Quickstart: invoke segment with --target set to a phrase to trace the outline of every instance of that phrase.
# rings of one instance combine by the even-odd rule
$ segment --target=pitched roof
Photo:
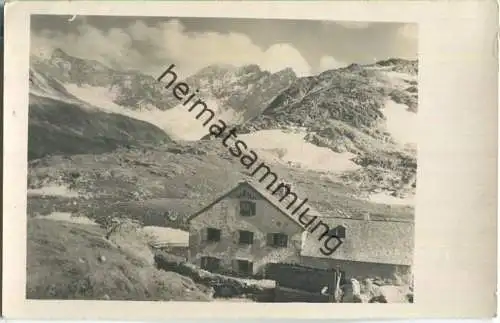
[[[308,208],[307,217],[316,216],[332,229],[340,225],[346,227],[346,237],[340,247],[331,256],[326,256],[320,252],[323,242],[318,241],[318,233],[308,233],[301,252],[301,256],[326,258],[355,261],[392,264],[411,265],[413,258],[414,228],[413,222],[403,221],[375,220],[353,219],[345,217],[327,216],[318,212],[307,203]],[[237,186],[226,192],[214,201],[188,218],[188,222],[205,211],[243,185],[250,187],[267,200],[280,211],[305,230],[304,226],[298,221],[298,216],[293,214],[286,208],[287,204],[286,200],[280,202],[278,197],[254,181],[250,180],[240,181]],[[303,197],[298,196],[301,202]]]
[[[321,220],[332,228],[341,225],[346,228],[346,234],[342,244],[332,255],[328,256],[321,253],[320,249],[324,242],[318,242],[318,235],[309,233],[303,245],[302,256],[326,258],[353,261],[379,263],[401,265],[411,265],[413,261],[414,239],[414,223],[406,221],[389,221],[335,218],[322,218]]]
[[[286,216],[290,218],[293,222],[299,225],[301,229],[305,230],[304,226],[299,222],[297,217],[292,215],[286,207],[287,203],[286,200],[280,202],[278,196],[274,195],[256,182],[252,180],[244,180],[239,182],[237,186],[227,191],[207,206],[196,212],[188,218],[188,222],[199,215],[204,212],[239,188],[243,186],[249,187],[255,191]]]

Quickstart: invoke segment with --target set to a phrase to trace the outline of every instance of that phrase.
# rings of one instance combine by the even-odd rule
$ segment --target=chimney
[[[364,215],[364,220],[366,221],[370,221],[370,213],[369,212],[365,212]]]

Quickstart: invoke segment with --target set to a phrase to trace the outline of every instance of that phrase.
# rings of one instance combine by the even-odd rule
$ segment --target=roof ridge
[[[280,202],[284,202],[286,200],[279,201],[273,193],[269,192],[269,190],[261,187],[257,187],[257,182],[252,180],[247,182],[248,186],[249,185],[263,195],[268,201],[274,205],[281,211],[284,213],[294,221],[300,224],[300,222],[292,216],[294,215],[290,213],[288,208],[287,208]],[[310,215],[315,215],[321,218],[321,213],[309,203],[302,205],[306,207],[310,210],[307,213]],[[308,202],[310,201],[306,198],[304,199],[298,198],[297,201],[302,201],[306,200]],[[303,226],[302,224],[299,225]]]
[[[347,217],[337,216],[332,215],[332,216],[328,215],[326,216],[318,216],[319,218],[332,219],[341,219],[357,221],[376,222],[381,222],[402,223],[413,223],[416,221],[412,220],[403,219],[387,218],[382,219],[372,218],[368,219],[360,218]]]

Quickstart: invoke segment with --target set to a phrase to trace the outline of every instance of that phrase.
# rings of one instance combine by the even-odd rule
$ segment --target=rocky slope
[[[162,147],[134,148],[124,148],[97,155],[84,154],[69,156],[51,156],[29,162],[28,184],[29,192],[52,186],[69,188],[73,195],[63,194],[56,196],[52,193],[31,195],[28,201],[28,214],[59,212],[68,212],[96,218],[116,213],[120,216],[130,216],[143,220],[147,217],[151,217],[149,225],[156,224],[163,221],[163,225],[183,228],[185,218],[209,203],[234,186],[241,180],[248,178],[246,169],[218,142],[202,141],[188,144],[172,143]],[[357,190],[348,187],[318,172],[292,168],[277,164],[272,168],[285,182],[293,183],[292,188],[300,198],[308,198],[311,205],[320,211],[332,215],[362,218],[366,212],[370,212],[373,218],[388,218],[411,219],[413,215],[413,207],[378,204],[356,198]],[[165,216],[166,212],[178,213],[175,219]],[[190,203],[179,203],[182,200]]]
[[[186,229],[186,218],[250,174],[219,140],[196,140],[185,142],[172,138],[189,129],[172,127],[182,123],[184,119],[175,119],[176,102],[153,77],[134,71],[120,71],[96,62],[73,57],[57,50],[44,57],[33,56],[30,74],[28,190],[28,216],[33,217],[60,212],[97,219],[113,216],[134,218],[146,225],[157,225]],[[343,69],[327,71],[317,76],[298,78],[288,69],[272,74],[251,65],[241,68],[226,66],[209,66],[186,80],[191,87],[200,89],[200,96],[225,116],[228,123],[241,124],[241,133],[264,160],[268,161],[281,180],[289,183],[300,198],[308,198],[310,206],[327,215],[360,218],[369,213],[372,219],[414,220],[414,207],[405,205],[389,205],[358,198],[365,193],[388,192],[398,196],[415,193],[416,148],[400,143],[389,127],[388,101],[411,116],[417,112],[416,62],[389,60],[369,66],[353,65]],[[32,298],[128,299],[155,300],[205,300],[210,297],[190,280],[176,274],[159,272],[146,263],[139,266],[119,249],[107,244],[100,229],[84,230],[81,224],[55,225],[47,220],[31,219],[28,226],[28,270],[34,273],[28,282],[27,295]],[[333,171],[335,164],[347,158],[358,167],[349,171]],[[296,163],[314,154],[324,167],[323,171],[311,168],[309,163]],[[53,250],[58,250],[61,256],[46,262]],[[99,276],[87,277],[88,265],[97,265],[91,270]],[[114,280],[100,279],[118,273]],[[193,133],[193,139],[201,139],[200,133]],[[103,254],[106,262],[96,262]],[[55,265],[65,264],[63,270]],[[127,288],[115,289],[124,284]]]
[[[258,116],[279,93],[290,85],[297,78],[292,69],[285,69],[273,74],[267,71],[263,71],[256,65],[250,65],[239,68],[228,66],[210,66],[203,69],[194,75],[186,79],[187,83],[195,87],[200,89],[200,96],[206,98],[215,98],[222,111],[232,109],[237,116],[234,120],[227,120],[228,122],[241,123],[253,117]]]
[[[30,69],[29,124],[28,160],[43,157],[47,155],[98,154],[133,145],[154,145],[166,143],[171,141],[166,133],[152,124],[115,113],[105,113],[100,109],[80,100],[67,91],[62,83],[52,77]]]
[[[156,81],[153,76],[143,74],[139,71],[113,69],[98,62],[74,57],[59,49],[55,49],[52,53],[42,56],[32,54],[31,63],[34,70],[51,76],[62,83],[83,87],[99,89],[105,89],[113,103],[127,109],[138,111],[168,110],[176,106],[180,102],[171,95],[171,91],[166,91],[163,84]],[[229,111],[232,119],[226,121],[236,123],[244,121],[259,114],[278,93],[289,86],[296,77],[290,68],[273,74],[262,70],[256,65],[242,67],[222,66],[210,66],[185,79],[191,89],[199,89],[200,97],[211,103],[211,108],[221,113]],[[177,81],[181,81],[183,76],[179,74]]]
[[[146,109],[151,105],[160,110],[171,108],[172,104],[165,95],[161,85],[152,76],[140,74],[135,71],[121,71],[113,69],[97,61],[83,59],[74,57],[59,49],[55,49],[54,51],[43,56],[31,55],[31,65],[33,70],[50,76],[63,84],[73,84],[79,87],[85,87],[106,88],[113,97],[113,102],[128,109],[140,110]]]
[[[315,76],[297,79],[293,84],[273,100],[263,113],[242,125],[240,132],[251,133],[262,130],[300,128],[305,132],[304,140],[319,146],[329,148],[336,152],[349,152],[356,155],[353,161],[363,167],[358,170],[344,174],[341,176],[347,183],[352,182],[362,190],[375,192],[388,191],[397,196],[413,195],[416,185],[416,151],[414,143],[398,142],[388,130],[386,125],[388,121],[385,112],[388,102],[397,103],[399,109],[410,115],[416,114],[418,97],[416,83],[418,69],[416,61],[409,61],[392,59],[367,66],[351,65],[345,68],[327,71]]]
[[[383,111],[385,102],[389,99],[406,104],[409,111],[417,112],[416,72],[409,68],[417,62],[394,60],[392,64],[384,61],[371,66],[361,66],[353,64],[348,67],[324,72],[316,76],[301,78],[297,79],[292,85],[278,95],[260,115],[246,123],[242,128],[243,131],[251,131],[288,126],[306,127],[313,132],[340,122],[383,142],[391,140],[390,135],[381,131],[385,118]],[[405,69],[401,65],[407,66],[411,73],[395,72]],[[391,73],[400,73],[399,78]]]
[[[220,114],[226,123],[239,124],[240,131],[252,146],[267,162],[305,173],[316,171],[329,180],[341,183],[365,199],[374,194],[390,194],[396,197],[413,197],[416,185],[416,151],[414,143],[401,141],[389,125],[396,124],[405,132],[405,123],[393,118],[394,112],[408,116],[416,116],[418,98],[417,83],[418,63],[414,61],[391,59],[367,66],[351,65],[345,68],[327,71],[315,76],[297,78],[289,68],[273,74],[252,65],[239,68],[231,66],[208,66],[186,79],[191,89],[199,89],[199,96]],[[95,154],[109,152],[121,147],[170,145],[171,141],[183,139],[194,140],[202,138],[206,132],[195,118],[176,106],[179,102],[151,76],[134,71],[122,71],[108,67],[98,62],[72,57],[59,49],[46,56],[32,55],[32,67],[30,73],[30,159],[52,154]],[[284,130],[277,138],[275,130]]]

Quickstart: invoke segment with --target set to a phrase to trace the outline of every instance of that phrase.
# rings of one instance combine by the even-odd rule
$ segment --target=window
[[[208,257],[202,257],[201,260],[201,268],[210,271],[215,271],[219,269],[220,269],[220,259],[214,257],[210,257],[206,256]]]
[[[237,260],[237,264],[238,272],[242,274],[246,274],[249,275],[253,274],[253,263],[249,261],[245,260]]]
[[[272,233],[267,235],[267,244],[268,246],[279,247],[287,247],[288,240],[288,236],[286,234],[280,233]]]
[[[344,239],[346,235],[346,228],[344,226],[340,225],[331,230],[332,235],[333,235],[341,239]]]
[[[253,232],[240,230],[242,231],[239,231],[239,243],[241,244],[245,244],[249,245],[253,244],[253,236],[254,236]]]
[[[255,202],[247,201],[240,201],[240,215],[243,216],[254,216],[256,213],[256,207]]]
[[[207,241],[210,241],[215,242],[220,241],[221,233],[222,232],[218,229],[212,228],[207,228]]]

